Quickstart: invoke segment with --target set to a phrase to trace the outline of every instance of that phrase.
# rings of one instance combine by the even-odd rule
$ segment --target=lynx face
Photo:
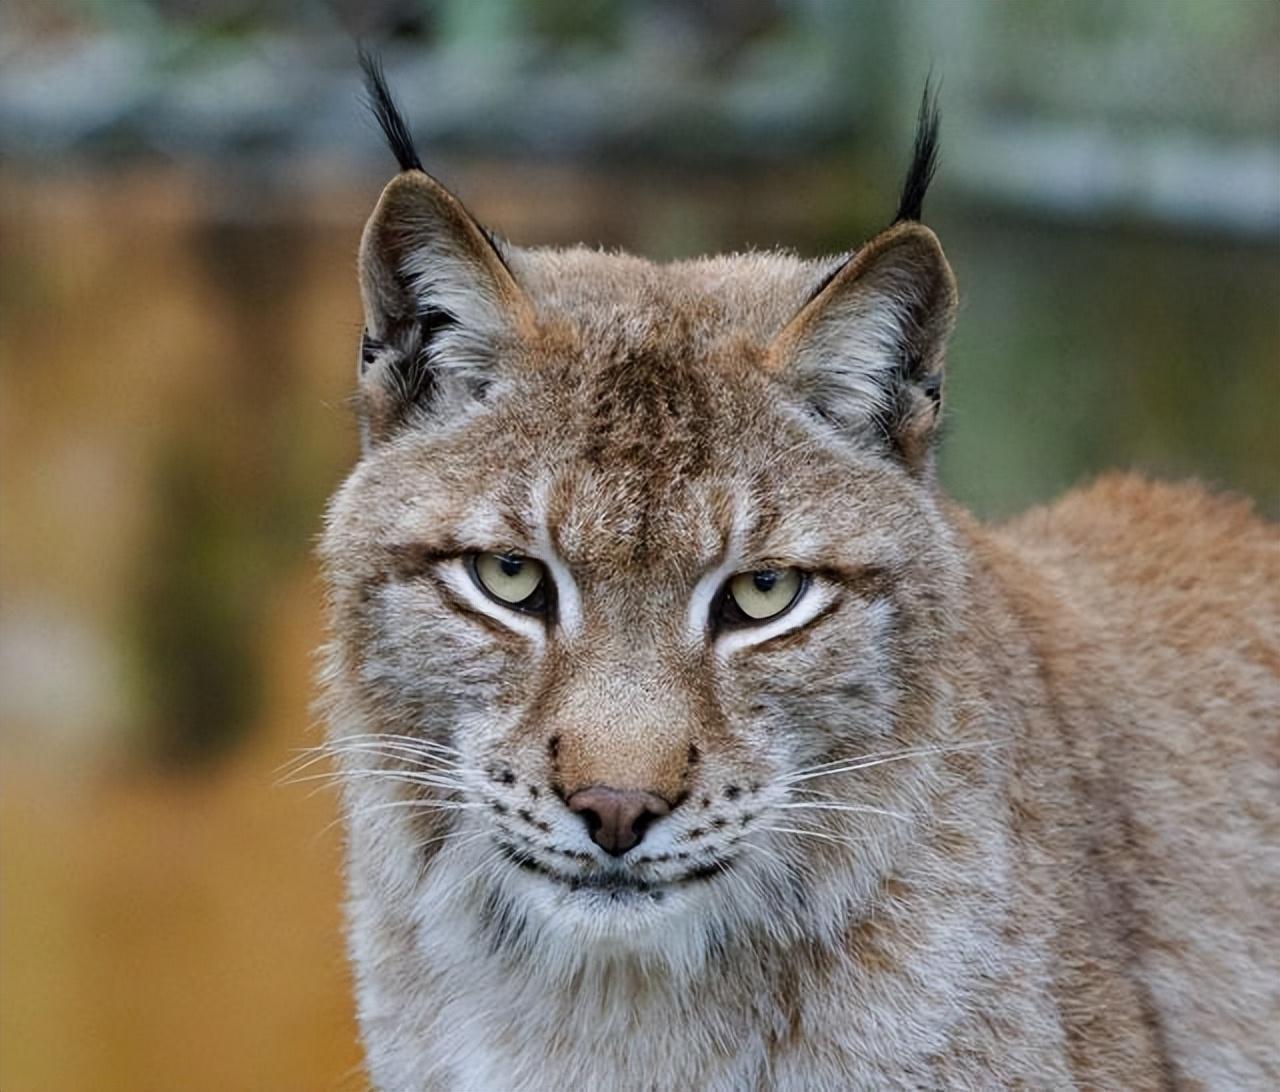
[[[838,444],[761,375],[723,375],[703,359],[682,374],[628,359],[634,401],[610,405],[616,374],[579,356],[507,385],[461,422],[411,432],[368,455],[334,505],[329,551],[360,595],[351,626],[362,638],[349,652],[379,731],[437,744],[388,752],[391,769],[441,776],[463,811],[401,809],[406,856],[422,841],[436,866],[478,867],[515,914],[537,914],[551,927],[627,934],[685,914],[778,912],[798,871],[875,850],[911,812],[912,771],[905,762],[834,777],[808,774],[819,764],[904,748],[897,715],[928,683],[921,674],[949,580],[928,495],[891,462]],[[583,793],[597,787],[643,796],[593,805]],[[404,799],[440,800],[439,785],[405,785]]]
[[[333,595],[333,745],[345,768],[352,846],[378,895],[405,901],[416,920],[458,919],[497,946],[650,951],[692,965],[741,926],[812,935],[859,897],[915,821],[930,766],[898,759],[938,745],[930,662],[950,633],[946,605],[960,576],[935,499],[928,442],[939,407],[943,348],[955,301],[950,271],[931,232],[903,221],[848,257],[814,264],[775,254],[666,265],[583,251],[524,251],[494,242],[432,178],[411,168],[390,183],[366,230],[361,257],[366,320],[359,389],[365,453],[331,507],[323,554]]]

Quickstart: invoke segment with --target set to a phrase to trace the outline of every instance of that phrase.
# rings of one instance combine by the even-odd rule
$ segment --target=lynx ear
[[[766,360],[779,377],[795,388],[815,413],[851,436],[886,443],[913,468],[926,464],[930,439],[940,411],[945,347],[953,322],[957,296],[953,276],[935,234],[918,223],[907,221],[895,224],[863,246],[830,275],[773,341]]]
[[[385,437],[413,410],[476,396],[488,383],[495,353],[530,321],[531,310],[496,241],[471,216],[456,197],[423,170],[406,125],[392,99],[376,56],[361,54],[370,106],[403,170],[385,188],[362,236],[359,264],[365,323],[359,366],[359,400],[365,444]]]
[[[528,318],[528,303],[495,245],[450,192],[425,173],[415,170],[402,173],[387,186],[363,233],[359,266],[365,321],[360,364],[360,402],[367,440],[376,440],[387,434],[409,411],[447,395],[475,394],[486,384],[495,350],[515,336]]]

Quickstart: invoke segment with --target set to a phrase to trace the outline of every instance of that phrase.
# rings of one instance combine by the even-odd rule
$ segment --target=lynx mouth
[[[646,879],[627,872],[615,871],[596,871],[578,875],[571,875],[544,864],[530,856],[528,852],[501,841],[498,847],[510,862],[522,870],[539,875],[551,880],[573,892],[591,893],[620,899],[646,897],[654,901],[661,901],[668,891],[709,880],[727,871],[732,865],[732,859],[719,860],[695,867],[677,876],[661,880]]]

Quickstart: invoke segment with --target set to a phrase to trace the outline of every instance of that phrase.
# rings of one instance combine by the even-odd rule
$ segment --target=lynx
[[[324,686],[348,833],[349,937],[361,1030],[373,1083],[385,1090],[1097,1088],[1280,1088],[1280,776],[1280,540],[1244,500],[1116,475],[1001,527],[982,526],[940,492],[933,451],[957,289],[937,237],[919,220],[937,149],[937,109],[927,90],[898,215],[882,234],[831,261],[760,252],[658,265],[622,253],[518,248],[488,233],[422,166],[375,61],[366,65],[372,102],[400,165],[363,232],[359,274],[366,319],[356,396],[364,450],[330,505],[322,549],[332,619]]]

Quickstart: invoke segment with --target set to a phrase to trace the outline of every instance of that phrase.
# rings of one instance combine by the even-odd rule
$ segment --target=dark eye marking
[[[387,546],[386,553],[389,563],[388,568],[394,577],[401,580],[410,580],[430,574],[431,570],[437,565],[458,556],[459,551],[450,543],[431,544],[415,543],[403,543]]]

